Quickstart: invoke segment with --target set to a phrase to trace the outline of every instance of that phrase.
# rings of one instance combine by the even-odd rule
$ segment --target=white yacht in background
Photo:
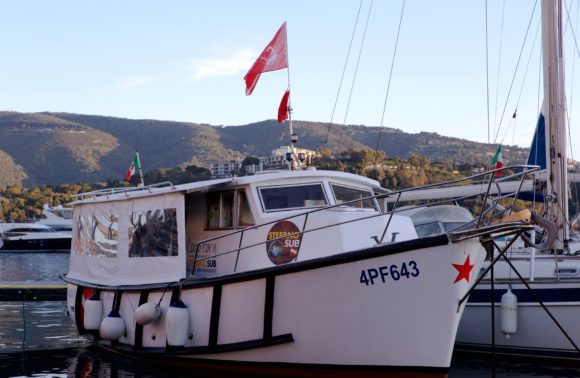
[[[37,223],[0,223],[0,237],[2,240],[2,245],[0,251],[25,252],[70,252],[72,234],[64,232],[59,232],[48,226]]]

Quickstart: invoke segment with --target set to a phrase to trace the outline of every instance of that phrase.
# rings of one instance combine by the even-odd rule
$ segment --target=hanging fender
[[[98,294],[94,294],[94,295],[84,302],[84,314],[83,325],[86,330],[99,330],[101,324],[103,313],[103,304]]]
[[[172,346],[184,346],[188,338],[189,332],[189,311],[186,305],[180,300],[171,304],[166,313],[165,320],[167,340],[167,345]]]
[[[509,340],[511,335],[517,333],[517,309],[518,303],[516,295],[512,293],[511,289],[508,287],[508,291],[502,295],[501,300],[501,310],[500,314],[501,322],[501,330]]]
[[[157,320],[161,313],[160,308],[160,304],[155,304],[147,302],[138,307],[135,312],[134,317],[136,323],[143,326],[151,323]]]
[[[118,309],[113,309],[103,320],[100,326],[99,332],[101,338],[108,340],[116,340],[120,338],[125,332],[125,324],[119,313]]]

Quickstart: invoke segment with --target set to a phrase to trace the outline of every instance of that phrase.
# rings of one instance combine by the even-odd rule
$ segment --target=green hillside
[[[133,158],[135,150],[139,151],[144,172],[161,168],[184,167],[189,165],[206,166],[209,161],[229,160],[249,156],[269,156],[272,150],[288,143],[288,127],[272,120],[243,125],[225,127],[202,124],[153,120],[139,120],[99,116],[63,113],[32,113],[0,112],[0,187],[20,182],[25,186],[71,183],[82,181],[95,183],[122,179]],[[409,134],[397,129],[372,127],[357,125],[333,125],[325,147],[336,152],[352,149],[375,148],[380,131],[382,135],[380,148],[390,158],[398,157],[404,159],[412,155],[424,156],[433,161],[449,161],[457,163],[485,163],[489,161],[489,154],[494,152],[495,146],[442,136],[432,133]],[[315,150],[320,149],[328,131],[328,124],[294,120],[294,128],[299,137],[298,146]],[[503,151],[505,161],[523,162],[527,153],[526,149],[504,146]]]

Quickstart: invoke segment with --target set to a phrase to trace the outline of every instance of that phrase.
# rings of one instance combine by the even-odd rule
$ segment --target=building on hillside
[[[267,157],[259,157],[259,163],[257,164],[242,166],[242,158],[234,162],[213,162],[209,163],[209,167],[212,177],[227,177],[242,174],[254,174],[257,172],[265,170],[286,170],[289,166],[289,162],[286,155],[292,152],[289,146],[283,146],[272,151],[272,155]],[[314,151],[300,148],[296,148],[296,153],[306,167],[312,165],[312,159],[318,154]],[[298,163],[294,161],[294,167],[296,168]]]
[[[285,155],[272,155],[274,156],[265,157],[261,157],[260,160],[262,162],[263,166],[263,170],[269,170],[288,169],[288,162]]]
[[[240,160],[233,162],[209,162],[209,168],[211,172],[211,177],[227,177],[239,174],[242,164]]]
[[[291,153],[291,149],[290,146],[282,146],[272,151],[271,160],[273,166],[283,164],[279,167],[275,168],[264,168],[267,169],[273,169],[288,168],[287,154]],[[295,148],[295,151],[304,166],[308,166],[312,165],[312,161],[314,157],[318,156],[317,152],[312,150],[301,148]],[[298,162],[295,162],[295,167],[297,166]]]

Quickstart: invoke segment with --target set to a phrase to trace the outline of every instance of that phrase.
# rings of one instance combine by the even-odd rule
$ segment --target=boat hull
[[[116,351],[137,356],[149,355],[175,358],[181,361],[228,361],[232,363],[249,363],[371,367],[378,368],[445,369],[449,367],[456,333],[463,307],[458,307],[459,300],[469,291],[486,253],[477,240],[472,239],[453,244],[444,236],[390,244],[324,258],[213,279],[184,281],[168,290],[168,285],[148,285],[140,287],[111,287],[69,280],[68,302],[81,334],[92,335],[97,342]],[[101,340],[96,332],[88,332],[83,325],[83,302],[94,293],[97,286],[105,314],[117,307],[126,325],[125,334],[116,341]],[[180,299],[187,307],[189,315],[188,336],[184,346],[174,347],[167,346],[166,317],[170,304]],[[133,320],[136,307],[146,302],[161,304],[161,316],[156,322],[142,326]],[[466,264],[472,263],[471,274],[460,280],[455,264]]]
[[[3,240],[3,244],[0,251],[32,251],[36,252],[43,251],[57,251],[61,252],[66,251],[70,251],[71,247],[71,237],[65,238],[6,238]]]
[[[385,378],[389,377],[400,378],[448,378],[448,368],[417,368],[362,366],[306,364],[269,363],[234,361],[212,360],[190,357],[144,354],[134,353],[112,348],[107,345],[99,345],[105,350],[116,355],[140,361],[146,364],[154,364],[167,369],[176,369],[176,376],[186,369],[193,371],[203,376],[220,377],[230,377],[234,375],[238,377],[269,377],[334,378],[350,378],[364,375],[365,378]]]
[[[529,358],[563,359],[580,361],[580,353],[574,346],[567,336],[578,346],[580,345],[580,328],[578,324],[578,314],[580,310],[580,280],[559,281],[555,280],[545,280],[537,282],[528,282],[533,291],[528,290],[522,283],[512,283],[511,288],[518,299],[517,312],[517,331],[508,338],[501,331],[501,296],[507,291],[507,284],[495,284],[493,294],[490,285],[482,285],[474,291],[467,306],[458,331],[456,350],[481,353],[492,353]],[[494,300],[495,344],[492,344],[492,320],[491,301],[492,297]],[[545,308],[538,302],[539,298]],[[554,318],[549,317],[547,310]]]

